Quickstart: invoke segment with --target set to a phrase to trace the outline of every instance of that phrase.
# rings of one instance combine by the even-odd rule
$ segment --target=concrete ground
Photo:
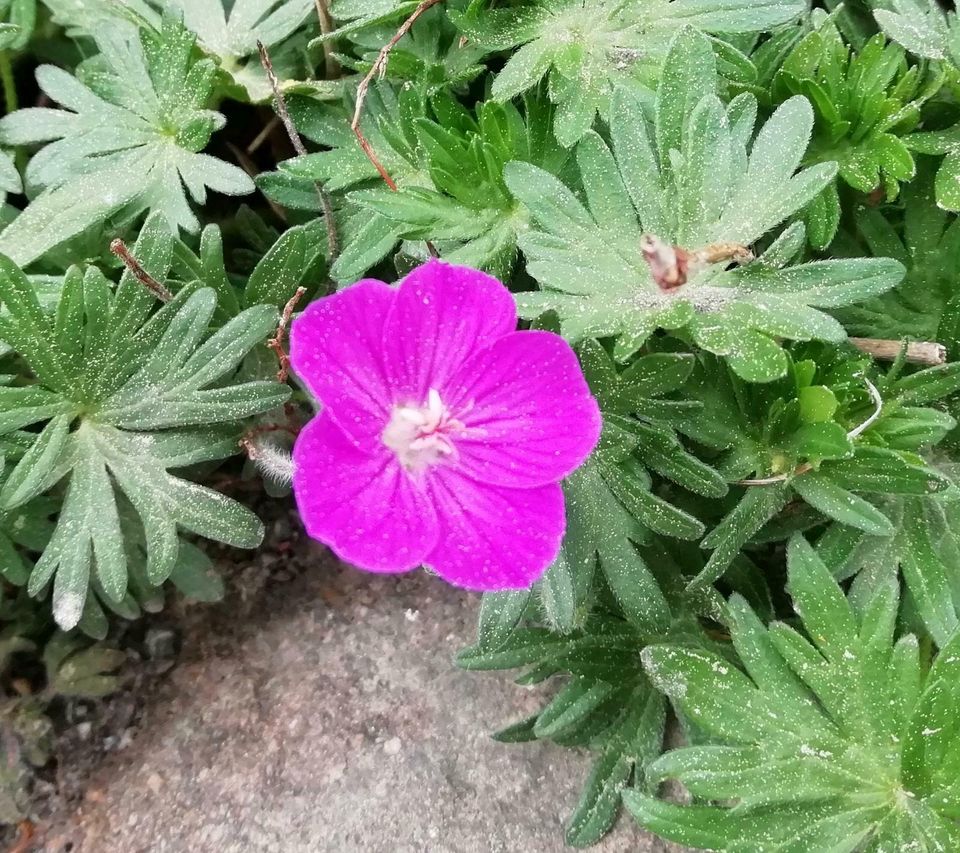
[[[374,853],[508,851],[543,853],[563,850],[563,821],[573,808],[589,765],[586,755],[549,744],[503,745],[490,740],[488,733],[537,709],[542,694],[513,685],[506,673],[472,674],[454,668],[452,655],[473,639],[479,598],[423,574],[380,578],[337,566],[323,550],[299,539],[288,516],[277,521],[283,542],[240,564],[232,595],[223,605],[191,608],[175,623],[184,640],[182,657],[147,702],[131,743],[109,755],[94,772],[80,807],[54,818],[45,829],[42,848],[53,853],[260,853]],[[664,851],[675,849],[649,837],[626,817],[594,851]]]

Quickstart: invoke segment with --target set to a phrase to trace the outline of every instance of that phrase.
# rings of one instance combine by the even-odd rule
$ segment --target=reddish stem
[[[277,381],[282,384],[286,383],[289,373],[290,358],[284,349],[283,343],[293,312],[300,300],[306,292],[306,288],[301,286],[287,302],[281,315],[275,335],[266,342],[267,346],[274,351],[278,359],[279,367],[277,374]]]
[[[443,0],[423,0],[407,19],[403,22],[389,42],[382,48],[370,69],[358,86],[354,116],[351,123],[351,127],[363,151],[390,189],[396,192],[397,186],[373,150],[360,128],[360,122],[369,87],[375,77],[384,75],[390,53],[401,39],[409,32],[416,21],[428,10]]]
[[[118,256],[133,276],[161,301],[168,302],[174,298],[170,290],[148,273],[131,253],[125,244],[120,238],[115,238],[109,246],[112,253]]]

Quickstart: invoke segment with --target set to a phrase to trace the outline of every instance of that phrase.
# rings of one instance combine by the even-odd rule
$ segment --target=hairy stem
[[[284,339],[294,311],[300,300],[306,292],[306,288],[301,286],[288,301],[283,310],[274,336],[267,341],[266,346],[275,352],[280,366],[277,373],[277,381],[282,384],[288,379],[290,360],[283,346]]]

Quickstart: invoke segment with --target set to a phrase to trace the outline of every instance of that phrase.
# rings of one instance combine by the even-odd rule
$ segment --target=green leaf
[[[906,582],[925,626],[938,644],[945,645],[956,632],[960,625],[954,596],[955,580],[950,577],[949,571],[938,554],[934,543],[931,539],[931,524],[924,514],[921,503],[916,500],[906,502],[902,527],[899,533],[900,539],[900,565]]]
[[[929,59],[944,59],[947,49],[942,26],[937,26],[938,11],[934,9],[926,10],[921,9],[919,4],[899,3],[894,6],[897,11],[879,8],[874,12],[874,17],[886,35],[914,54]]]
[[[546,622],[554,631],[563,634],[571,632],[575,628],[576,610],[576,597],[572,569],[565,554],[562,550],[557,559],[548,567],[539,584],[540,600]]]
[[[707,497],[716,498],[723,497],[728,491],[727,484],[716,470],[685,450],[680,442],[667,431],[654,429],[635,423],[633,429],[641,439],[639,453],[647,466],[666,478],[693,492]]]
[[[60,478],[57,468],[60,464],[68,434],[69,419],[62,414],[49,421],[34,443],[17,464],[0,489],[0,508],[7,511],[18,507],[40,494]]]
[[[526,590],[488,593],[483,596],[479,617],[477,646],[486,649],[496,649],[502,646],[519,622],[531,595]]]
[[[306,248],[306,237],[303,229],[293,228],[286,231],[263,257],[251,273],[244,291],[244,299],[247,305],[265,304],[272,305],[281,310],[294,294],[301,280],[304,271]]]
[[[838,406],[838,402],[833,392],[825,386],[807,386],[798,391],[798,400],[800,407],[800,418],[806,423],[817,423],[831,420]]]
[[[611,828],[619,811],[622,790],[634,772],[640,778],[646,764],[661,748],[665,718],[665,704],[661,696],[644,685],[631,696],[622,716],[614,726],[592,768],[577,806],[567,823],[566,842],[574,847],[586,847],[595,843]]]
[[[960,364],[954,363],[935,366],[907,375],[896,382],[893,389],[901,403],[913,405],[926,404],[951,396],[960,390]]]
[[[857,645],[857,626],[851,609],[829,571],[806,540],[797,534],[790,541],[788,548],[789,588],[796,610],[800,615],[810,636],[827,659],[836,662],[842,661]]]
[[[697,519],[653,494],[650,490],[649,482],[644,482],[634,466],[604,466],[604,480],[614,494],[631,514],[646,526],[658,533],[682,539],[697,539],[704,533],[704,527]]]
[[[701,99],[715,91],[718,83],[714,53],[708,39],[691,27],[684,27],[671,42],[657,93],[655,120],[657,147],[663,165],[671,150],[681,150],[684,125]]]
[[[805,423],[792,435],[786,444],[786,449],[803,459],[817,461],[825,459],[842,459],[850,457],[853,453],[853,445],[844,429],[836,422]]]
[[[578,680],[574,680],[561,690],[541,712],[534,727],[534,732],[538,738],[556,737],[579,725],[585,717],[597,709],[614,691],[614,686],[597,681],[588,684]]]
[[[960,634],[955,634],[944,646],[931,668],[908,725],[903,750],[905,774],[904,782],[920,795],[927,795],[946,785],[950,785],[955,780],[943,774],[944,763],[956,755],[958,732],[956,716],[951,709],[955,708],[958,691],[958,665],[960,646]]]
[[[59,102],[65,109],[27,108],[0,119],[0,142],[9,145],[49,143],[31,162],[27,179],[44,190],[0,236],[0,250],[21,265],[29,264],[56,246],[123,209],[130,218],[145,210],[162,212],[171,224],[195,232],[199,224],[191,210],[183,187],[198,203],[205,203],[208,189],[232,195],[252,192],[254,184],[240,168],[202,153],[213,131],[224,123],[224,117],[206,108],[213,86],[214,65],[207,59],[191,60],[194,37],[175,17],[165,16],[160,33],[153,34],[113,22],[97,28],[95,39],[101,52],[99,74],[87,86],[53,65],[41,66],[37,71],[38,84],[51,100]]]
[[[567,481],[565,492],[567,504],[568,524],[564,547],[569,565],[582,567],[587,570],[586,579],[591,582],[594,568],[598,564],[627,619],[641,630],[655,632],[665,629],[671,621],[670,608],[653,575],[633,543],[644,535],[629,513],[614,495],[607,482],[604,469],[595,462],[588,462]]]
[[[526,628],[514,632],[506,643],[496,649],[487,649],[477,646],[462,650],[456,657],[456,663],[461,668],[469,670],[484,670],[513,668],[532,663],[558,650],[560,639],[547,630]]]
[[[840,522],[878,536],[893,536],[894,527],[888,518],[869,502],[838,485],[828,477],[811,472],[796,478],[792,481],[793,488],[806,502],[827,516]]]
[[[714,550],[704,567],[688,585],[690,590],[706,587],[721,577],[747,541],[765,524],[782,509],[787,500],[788,490],[780,485],[748,488],[738,503],[710,533],[701,541],[701,547]]]
[[[829,477],[836,484],[851,491],[880,494],[929,495],[949,488],[949,481],[935,471],[912,463],[899,453],[879,448],[859,447],[852,458],[824,463],[821,472]]]

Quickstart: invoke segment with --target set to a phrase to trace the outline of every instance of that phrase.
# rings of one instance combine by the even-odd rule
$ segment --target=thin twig
[[[127,270],[158,299],[163,302],[170,302],[173,298],[173,294],[169,289],[146,271],[140,263],[130,252],[126,245],[119,237],[110,242],[110,251],[121,259]]]
[[[266,73],[272,90],[275,110],[286,131],[295,151],[299,155],[305,155],[307,151],[297,130],[289,114],[285,100],[280,89],[280,85],[267,49],[262,42],[258,40],[257,45],[262,66]]]
[[[266,73],[272,89],[275,110],[284,127],[296,154],[302,156],[308,153],[291,118],[268,52],[263,43],[258,40],[257,45],[262,65]],[[331,198],[318,182],[314,184],[323,210],[327,232],[329,261],[333,262],[339,254],[339,243]]]
[[[256,164],[246,152],[233,143],[228,141],[226,144],[228,148],[233,154],[241,168],[253,179],[259,174]],[[269,197],[265,195],[265,199],[268,205],[281,222],[287,223],[287,215],[285,210],[276,202]]]
[[[265,343],[276,354],[279,364],[276,380],[282,384],[286,382],[289,374],[290,359],[283,347],[283,342],[294,311],[300,300],[306,292],[306,288],[301,286],[288,301],[284,308],[274,336]]]
[[[401,25],[391,39],[380,51],[376,59],[358,87],[354,114],[351,123],[351,128],[361,148],[387,186],[393,191],[398,191],[397,185],[379,159],[360,127],[360,123],[369,87],[375,77],[381,78],[385,75],[389,56],[393,49],[411,29],[415,22],[428,10],[444,0],[423,0]],[[431,240],[425,240],[426,248],[431,257],[438,258],[439,254]]]
[[[383,77],[386,71],[387,62],[390,54],[399,41],[409,32],[415,22],[428,10],[443,0],[423,0],[402,24],[387,44],[382,48],[370,69],[358,86],[354,116],[351,123],[351,128],[365,154],[390,189],[396,191],[397,186],[376,155],[360,128],[360,122],[369,87],[375,77]]]
[[[266,125],[261,130],[256,136],[248,145],[245,150],[247,155],[253,155],[270,135],[280,122],[279,117],[275,114]]]
[[[907,344],[905,357],[907,362],[932,366],[944,364],[947,359],[946,347],[936,342],[912,342]],[[903,341],[852,337],[847,339],[851,345],[863,352],[881,360],[894,360],[899,356],[903,347]]]
[[[859,437],[877,421],[882,412],[883,400],[878,390],[870,380],[864,375],[863,379],[874,406],[874,410],[867,419],[847,433],[847,438],[852,441]],[[798,466],[790,473],[755,479],[746,479],[737,481],[735,485],[752,486],[766,486],[785,482],[789,479],[807,473],[813,469],[813,465],[807,462]]]
[[[318,19],[322,35],[324,36],[323,47],[325,62],[325,73],[326,79],[335,79],[340,76],[341,70],[339,63],[336,58],[333,43],[327,38],[333,30],[333,22],[328,7],[328,0],[314,0]]]

